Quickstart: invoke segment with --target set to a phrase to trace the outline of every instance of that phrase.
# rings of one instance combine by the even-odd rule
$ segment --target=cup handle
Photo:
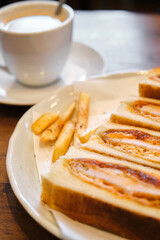
[[[1,70],[9,74],[11,74],[7,67],[3,56],[1,42],[0,43],[0,70]]]
[[[1,70],[9,74],[11,74],[7,67],[8,66],[2,65],[0,63],[0,70]]]

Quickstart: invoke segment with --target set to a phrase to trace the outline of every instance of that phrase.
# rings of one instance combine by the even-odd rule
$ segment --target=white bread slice
[[[160,101],[158,100],[147,98],[143,98],[132,96],[130,96],[130,97],[121,103],[117,110],[115,112],[111,113],[110,121],[116,123],[126,124],[130,125],[135,126],[146,128],[158,131],[160,131],[160,121],[158,120],[152,119],[147,116],[135,113],[135,112],[130,110],[129,108],[133,108],[132,107],[135,101],[139,101],[137,100],[143,101],[150,104],[156,104],[159,108],[160,111]]]
[[[144,97],[151,98],[160,99],[160,79],[159,82],[157,81],[155,81],[148,77],[148,78],[141,80],[139,84],[139,93],[140,97]]]
[[[111,163],[111,159],[100,155],[72,148],[67,155],[56,162],[53,166],[50,174],[46,176],[42,176],[42,190],[41,197],[42,201],[50,207],[60,211],[72,218],[81,222],[113,232],[127,238],[137,240],[149,240],[151,239],[158,240],[160,235],[160,211],[159,207],[146,205],[124,196],[124,197],[109,190],[89,182],[74,174],[70,168],[70,161],[76,161],[81,164],[81,161],[86,160],[90,161],[94,160],[103,165]],[[157,180],[156,185],[158,182],[157,189],[160,191],[159,183],[160,179],[159,171],[147,167],[139,166],[135,164],[123,161],[113,160],[112,164],[119,164],[119,166],[130,169],[132,172],[141,171],[141,175],[145,174],[144,180],[145,181],[149,189],[153,182],[146,182],[150,175],[153,180]],[[91,162],[91,168],[93,166]],[[118,170],[116,174],[119,174]]]
[[[105,124],[96,131],[96,134],[91,136],[88,142],[81,144],[81,148],[91,151],[99,153],[103,155],[110,156],[117,158],[120,160],[124,160],[137,163],[145,166],[149,166],[155,168],[160,169],[160,134],[158,131],[154,131],[142,128],[135,127],[126,125],[111,123],[107,122],[109,123]],[[122,135],[120,138],[112,138],[112,135],[108,135],[110,136],[108,141],[104,141],[105,134],[110,132],[114,134],[114,132],[125,133],[125,131],[128,136],[128,138]],[[133,131],[133,139],[130,137]],[[150,143],[148,139],[152,139]],[[123,145],[121,148],[121,144]]]

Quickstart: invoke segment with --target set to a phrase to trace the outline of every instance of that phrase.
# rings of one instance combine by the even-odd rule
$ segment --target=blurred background
[[[160,0],[68,0],[67,3],[69,5],[74,9],[85,10],[126,10],[138,12],[151,13],[160,13]],[[4,6],[10,3],[18,2],[19,1],[11,0],[0,0],[0,7]]]

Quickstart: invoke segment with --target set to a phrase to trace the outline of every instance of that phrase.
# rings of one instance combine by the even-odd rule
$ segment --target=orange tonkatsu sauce
[[[124,138],[133,139],[142,140],[152,144],[160,144],[160,137],[157,137],[149,134],[140,130],[130,129],[110,129],[106,131],[105,131],[103,135],[103,136],[111,138],[119,138],[123,139]]]
[[[160,161],[160,137],[151,135],[145,132],[139,130],[131,129],[109,129],[103,133],[102,137],[101,137],[104,143],[115,148],[119,150],[130,154],[131,155],[138,157],[144,158],[144,159],[157,162]]]
[[[149,76],[149,79],[157,82],[160,83],[160,75],[158,74],[159,75],[155,75]]]
[[[151,119],[159,122],[160,120],[160,104],[158,103],[153,103],[142,100],[137,100],[133,102],[132,106],[128,106],[128,109],[131,111],[135,112],[136,114],[144,116]]]
[[[131,199],[145,205],[151,206],[155,206],[160,207],[160,176],[155,176],[157,174],[144,172],[121,164],[121,163],[117,164],[110,162],[103,162],[95,159],[79,158],[75,158],[67,161],[67,166],[72,174],[78,178],[84,181],[94,185],[98,187],[111,192],[121,197]]]

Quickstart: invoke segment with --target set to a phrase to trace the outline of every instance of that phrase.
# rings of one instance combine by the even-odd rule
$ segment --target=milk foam
[[[58,19],[53,18],[49,16],[40,16],[36,15],[38,16],[30,16],[18,18],[13,20],[9,22],[4,26],[3,25],[3,29],[10,32],[25,33],[29,33],[40,32],[50,30],[54,28],[56,28],[61,25],[62,22]]]

